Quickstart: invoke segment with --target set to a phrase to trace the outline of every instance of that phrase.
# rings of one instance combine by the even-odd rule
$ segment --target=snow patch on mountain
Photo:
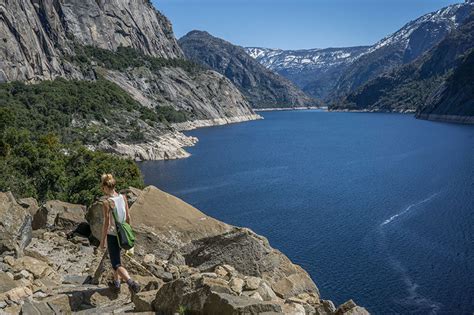
[[[247,53],[266,67],[274,71],[287,70],[306,70],[317,69],[339,65],[345,63],[350,63],[368,51],[368,47],[362,46],[360,47],[336,48],[297,50],[288,50],[253,47],[249,47],[245,48]]]

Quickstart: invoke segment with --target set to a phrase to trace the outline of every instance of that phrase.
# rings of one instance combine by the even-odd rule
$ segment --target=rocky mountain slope
[[[369,46],[361,46],[359,47],[335,48],[318,49],[296,50],[287,50],[252,47],[245,48],[247,53],[267,68],[276,72],[292,81],[306,93],[318,99],[326,99],[330,92],[333,90],[338,79],[344,72],[355,60],[368,51]]]
[[[468,0],[464,3],[455,4],[425,15],[406,24],[402,28],[369,47],[360,47],[318,50],[286,51],[255,48],[248,48],[247,52],[267,67],[285,76],[300,86],[304,91],[313,96],[322,98],[328,101],[333,101],[355,90],[362,85],[380,75],[413,61],[435,46],[448,34],[459,26],[469,15],[474,5],[473,1]]]
[[[350,66],[338,80],[335,88],[331,94],[332,98],[337,97],[353,91],[363,84],[383,73],[391,70],[399,66],[410,63],[438,44],[445,36],[455,29],[470,15],[473,4],[465,3],[452,5],[431,13],[426,14],[415,20],[408,23],[396,32],[386,37],[370,47],[367,53],[362,56],[355,61]]]
[[[130,294],[123,283],[120,292],[115,292],[106,285],[111,280],[112,272],[108,258],[95,250],[102,225],[102,205],[100,201],[88,208],[55,200],[40,205],[32,198],[16,200],[10,193],[0,193],[0,219],[11,224],[0,226],[0,312],[10,314],[58,314],[66,313],[83,314],[140,312],[167,314],[260,314],[266,313],[279,314],[369,314],[364,308],[356,305],[351,299],[337,308],[331,301],[322,299],[318,289],[307,273],[277,250],[272,248],[266,239],[245,228],[233,227],[209,217],[193,207],[174,197],[150,186],[142,190],[130,188],[127,192],[133,224],[137,235],[137,241],[133,256],[123,255],[123,263],[132,275],[142,286],[143,290],[137,294]]]
[[[472,87],[471,75],[472,63],[472,52],[474,48],[474,12],[458,27],[454,30],[436,46],[427,53],[409,64],[396,69],[391,72],[378,77],[363,86],[343,99],[334,109],[348,109],[378,111],[417,111],[417,117],[426,118],[441,119],[443,115],[448,120],[465,122],[472,121],[473,114],[471,97]]]
[[[474,124],[474,51],[472,51],[464,58],[459,66],[448,76],[444,82],[433,91],[425,103],[417,109],[416,117],[422,119],[448,121]]]
[[[142,105],[154,109],[166,106],[184,114],[188,121],[192,121],[191,127],[235,122],[258,118],[237,88],[225,77],[213,71],[194,66],[186,60],[174,37],[170,22],[152,6],[148,0],[129,1],[123,0],[106,1],[86,0],[57,0],[45,1],[19,0],[0,3],[0,82],[20,81],[33,82],[62,78],[94,81],[101,78],[114,82]],[[184,157],[188,155],[182,147],[196,142],[164,124],[151,124],[143,119],[136,123],[149,131],[141,142],[130,142],[115,138],[113,133],[99,145],[91,144],[93,148],[105,150],[139,159],[156,159]],[[92,121],[81,121],[80,124],[88,126]],[[122,129],[128,126],[115,126]]]
[[[224,75],[234,83],[246,97],[254,108],[277,107],[291,107],[316,106],[319,104],[316,100],[312,99],[295,86],[289,81],[267,69],[261,65],[247,54],[243,48],[213,36],[206,32],[200,31],[192,31],[180,39],[179,43],[187,58],[204,65]]]

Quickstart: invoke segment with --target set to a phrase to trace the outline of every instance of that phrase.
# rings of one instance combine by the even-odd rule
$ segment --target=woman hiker
[[[118,221],[123,222],[124,220],[130,225],[130,218],[127,200],[126,196],[117,193],[115,189],[116,181],[111,174],[104,174],[101,178],[101,190],[104,192],[106,200],[103,204],[103,212],[104,218],[103,222],[102,237],[99,248],[103,250],[107,247],[111,263],[114,270],[114,277],[112,288],[119,292],[122,279],[128,284],[130,290],[134,293],[138,293],[141,289],[139,284],[136,281],[132,280],[127,271],[121,264],[121,249],[117,238],[113,210]]]

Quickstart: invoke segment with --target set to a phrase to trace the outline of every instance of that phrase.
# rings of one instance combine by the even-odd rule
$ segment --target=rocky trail
[[[100,200],[88,208],[59,201],[49,201],[40,207],[33,198],[16,200],[10,193],[0,193],[0,301],[0,314],[96,314],[119,313],[197,314],[369,314],[365,309],[357,305],[351,300],[336,308],[331,301],[321,299],[317,287],[306,272],[300,267],[295,265],[284,255],[270,246],[267,240],[248,229],[231,226],[211,218],[175,197],[150,186],[141,191],[131,188],[126,191],[131,208],[132,223],[137,234],[137,242],[133,255],[122,254],[122,262],[135,280],[142,284],[142,292],[133,295],[125,283],[119,292],[114,292],[107,284],[112,278],[112,270],[106,253],[97,250],[97,240],[100,235],[102,205]]]

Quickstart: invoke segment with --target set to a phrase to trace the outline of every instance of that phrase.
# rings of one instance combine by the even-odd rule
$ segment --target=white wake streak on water
[[[411,278],[407,269],[403,266],[402,262],[393,255],[389,249],[386,242],[386,233],[384,229],[382,229],[383,226],[390,223],[397,218],[407,213],[413,208],[430,201],[439,194],[439,192],[433,194],[427,198],[419,201],[410,205],[400,212],[392,216],[379,225],[378,231],[380,236],[380,241],[384,249],[387,253],[389,265],[399,274],[402,281],[405,285],[407,290],[408,296],[402,300],[399,300],[399,303],[410,307],[415,313],[436,314],[442,309],[442,304],[432,300],[418,292],[419,285]]]
[[[401,212],[392,216],[388,219],[383,222],[380,226],[383,226],[390,223],[395,219],[398,217],[403,215],[410,211],[412,208],[427,202],[431,201],[438,193],[435,193],[429,197],[418,202],[410,205]]]

